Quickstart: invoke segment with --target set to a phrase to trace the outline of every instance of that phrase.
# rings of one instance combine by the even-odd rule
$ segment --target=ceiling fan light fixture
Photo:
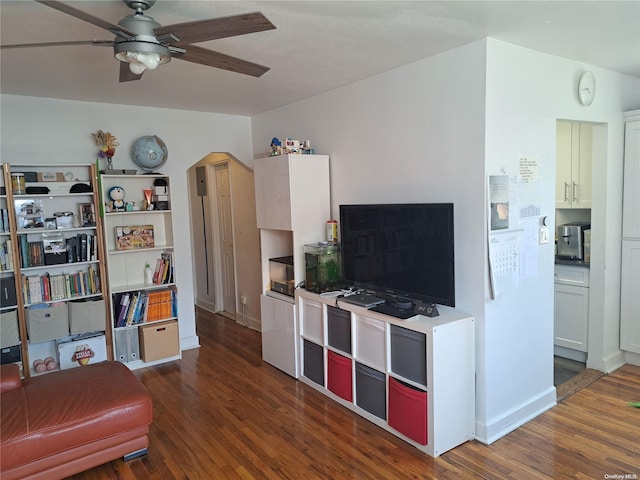
[[[159,65],[169,62],[171,58],[171,54],[168,47],[158,43],[136,40],[130,41],[122,41],[114,44],[114,57],[120,61],[129,63],[129,68],[131,72],[138,75],[142,74],[146,70],[153,70]]]

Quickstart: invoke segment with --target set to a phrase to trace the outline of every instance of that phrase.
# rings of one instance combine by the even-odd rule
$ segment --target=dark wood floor
[[[584,362],[580,362],[556,356],[554,358],[554,386],[558,386],[565,383],[584,371],[586,370],[586,366]]]
[[[147,385],[154,399],[154,422],[151,428],[148,456],[127,462],[115,461],[73,477],[77,479],[405,479],[550,479],[577,478],[597,480],[607,478],[640,478],[640,409],[628,408],[627,401],[640,401],[640,367],[627,366],[601,378],[561,402],[557,406],[489,446],[472,441],[433,459],[299,382],[261,361],[260,334],[224,318],[198,312],[197,325],[202,348],[185,352],[182,361],[136,371],[136,375]]]

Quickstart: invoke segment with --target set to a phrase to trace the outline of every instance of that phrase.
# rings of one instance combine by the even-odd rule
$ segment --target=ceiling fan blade
[[[71,46],[83,45],[100,46],[106,46],[111,47],[115,43],[111,40],[89,40],[87,41],[71,41],[49,42],[39,43],[23,44],[1,45],[0,49],[13,49],[20,48],[43,47]]]
[[[253,33],[277,28],[260,12],[250,13],[220,18],[182,23],[158,27],[154,31],[157,36],[168,34],[172,34],[176,36],[180,39],[177,45],[183,45]]]
[[[269,70],[269,68],[234,57],[192,45],[188,45],[186,53],[172,55],[172,58],[179,59],[195,63],[222,69],[255,77],[260,77]]]
[[[120,62],[119,78],[119,82],[126,82],[131,81],[140,80],[143,74],[136,74],[132,73],[127,62]]]
[[[122,32],[131,37],[135,37],[135,34],[120,26],[114,25],[106,21],[94,16],[77,9],[67,4],[58,1],[50,0],[36,0],[37,2],[79,19],[116,34],[116,32]]]

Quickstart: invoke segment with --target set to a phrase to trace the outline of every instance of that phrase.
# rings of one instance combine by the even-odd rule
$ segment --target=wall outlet
[[[246,305],[247,303],[247,296],[243,294],[243,295],[240,296],[240,300],[242,305]]]

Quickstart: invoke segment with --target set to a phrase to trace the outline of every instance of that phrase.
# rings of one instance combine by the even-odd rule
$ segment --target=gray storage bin
[[[385,374],[362,364],[356,362],[356,404],[363,409],[382,419],[386,420],[387,416],[386,409],[386,387]]]
[[[405,378],[426,386],[427,385],[426,362],[426,334],[410,330],[392,324],[390,328],[391,338],[391,370],[395,373]]]
[[[14,310],[0,313],[0,347],[2,349],[20,344],[17,310]]]
[[[105,303],[103,299],[100,299],[91,301],[69,302],[69,326],[71,335],[81,334],[90,332],[101,331],[105,331],[106,326],[105,309]]]
[[[329,345],[346,353],[351,354],[351,316],[350,312],[331,306],[327,306],[327,315],[328,343]]]
[[[21,361],[21,345],[16,345],[0,349],[0,364],[4,365],[7,364],[16,363]]]
[[[28,336],[31,342],[41,342],[69,336],[69,327],[68,304],[64,303],[60,305],[50,306],[47,308],[28,308],[26,312]]]
[[[324,368],[323,347],[305,339],[303,351],[304,357],[304,368],[303,375],[318,384],[324,387]]]

